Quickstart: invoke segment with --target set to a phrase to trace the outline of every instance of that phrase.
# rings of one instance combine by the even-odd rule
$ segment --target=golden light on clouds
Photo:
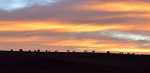
[[[4,23],[6,22],[0,22],[0,24],[4,24],[5,25],[1,25],[1,27],[0,31],[28,31],[43,30],[51,30],[55,32],[94,32],[98,31],[111,30],[126,30],[124,31],[133,30],[137,30],[150,31],[149,26],[150,28],[150,25],[148,24],[144,24],[140,25],[136,24],[123,24],[125,23],[119,24],[79,24],[75,23],[75,24],[70,23],[66,23],[60,22],[62,23],[56,22],[46,22],[48,21],[42,22],[17,22],[18,21],[14,22],[15,21],[11,22],[7,23],[9,22]]]
[[[64,0],[56,2],[52,5],[41,6],[35,6],[27,8],[20,8],[12,10],[9,10],[9,11],[4,8],[0,8],[0,44],[0,49],[6,48],[7,49],[14,47],[15,48],[36,48],[48,48],[52,47],[57,48],[63,47],[64,48],[79,48],[76,50],[87,50],[106,51],[111,50],[109,51],[138,52],[143,52],[147,53],[150,52],[150,33],[149,35],[150,29],[150,2],[146,0],[119,0],[121,1],[115,0],[111,1],[107,0],[72,0],[66,1],[68,0]],[[129,48],[127,49],[121,49],[123,48]],[[6,6],[8,5],[6,2]]]
[[[99,24],[87,24],[89,25],[81,24],[77,24],[65,23],[61,22],[61,24],[58,22],[46,22],[48,21],[42,22],[30,22],[32,21],[26,22],[19,22],[15,21],[17,22],[1,22],[0,24],[7,24],[10,26],[3,25],[0,27],[4,27],[0,29],[1,32],[14,31],[18,32],[22,32],[37,31],[38,33],[38,30],[48,30],[51,32],[55,32],[68,33],[70,32],[75,33],[79,33],[84,32],[82,33],[88,32],[92,33],[93,32],[97,32],[109,30],[129,31],[137,30],[144,31],[150,31],[149,26],[150,28],[150,25],[146,24],[142,25],[136,25],[135,27],[135,24],[103,24],[97,25]],[[8,43],[8,44],[15,43],[20,43],[26,45],[28,44],[26,43],[32,43],[39,44],[39,41],[41,45],[50,46],[62,46],[75,47],[79,47],[79,50],[84,50],[86,49],[82,47],[87,47],[88,50],[92,50],[94,47],[94,50],[99,51],[108,51],[106,50],[115,51],[138,52],[142,51],[138,49],[136,49],[122,50],[121,48],[131,48],[138,47],[139,44],[133,43],[120,43],[116,41],[115,42],[111,40],[99,40],[86,38],[89,37],[89,36],[91,35],[85,37],[85,38],[80,40],[80,39],[81,38],[72,40],[70,39],[64,39],[60,37],[61,38],[50,39],[44,38],[46,37],[32,36],[18,37],[14,37],[8,38],[8,36],[6,37],[1,37],[1,41],[3,42],[0,42],[1,44]],[[81,35],[77,35],[75,36],[79,36]],[[120,48],[120,49],[116,49],[116,48]],[[102,43],[97,43],[100,42]],[[93,36],[92,34],[91,36]],[[96,34],[95,36],[97,36]]]
[[[77,24],[61,23],[53,22],[49,22],[45,21],[47,22],[11,22],[7,23],[6,21],[6,23],[2,22],[2,23],[0,21],[0,24],[6,24],[8,25],[2,25],[0,31],[26,31],[41,30],[53,30],[57,32],[90,32],[99,31],[111,29],[119,29],[123,27],[119,25],[120,26],[114,25],[106,25],[102,24],[98,25],[92,24],[93,25],[89,24]]]
[[[109,11],[122,11],[126,12],[130,11],[141,12],[150,12],[149,5],[150,7],[150,4],[149,3],[141,2],[105,2],[103,3],[88,3],[91,5],[83,5],[83,7],[81,7],[81,8],[89,10],[100,11],[98,10]]]

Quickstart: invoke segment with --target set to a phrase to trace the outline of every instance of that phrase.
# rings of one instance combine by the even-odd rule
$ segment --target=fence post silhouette
[[[45,50],[46,54],[48,51],[49,50]]]

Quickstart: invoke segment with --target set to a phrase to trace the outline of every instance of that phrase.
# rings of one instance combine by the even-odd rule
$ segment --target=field
[[[1,51],[0,54],[0,73],[150,73],[150,56],[148,55],[143,55],[119,54],[101,53],[78,53],[72,52],[68,53],[62,52],[23,52],[5,51]]]

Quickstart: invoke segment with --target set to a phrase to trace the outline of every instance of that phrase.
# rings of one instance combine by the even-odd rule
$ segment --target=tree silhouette
[[[110,51],[105,52],[108,54],[110,54]]]
[[[12,49],[9,51],[13,52],[15,50]]]
[[[37,52],[40,52],[40,50],[37,50]]]
[[[70,51],[71,50],[67,50],[68,54]]]
[[[95,51],[92,51],[92,53],[95,53]]]
[[[19,52],[23,52],[23,49],[19,49]]]

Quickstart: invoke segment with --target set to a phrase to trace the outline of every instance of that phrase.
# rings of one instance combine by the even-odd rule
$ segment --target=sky
[[[0,50],[8,50],[12,49],[19,50],[17,49],[32,50],[38,49],[45,50],[45,49],[52,50],[57,50],[61,51],[72,50],[81,51],[86,50],[90,51],[94,50],[98,52],[112,51],[113,52],[130,52],[139,53],[150,54],[150,16],[150,0],[0,0]]]

